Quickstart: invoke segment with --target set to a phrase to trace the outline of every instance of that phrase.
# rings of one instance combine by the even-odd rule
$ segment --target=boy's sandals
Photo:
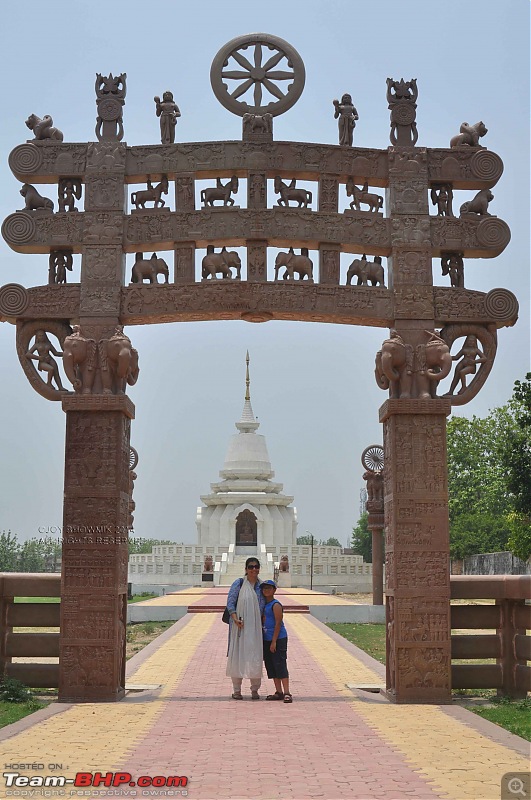
[[[240,691],[236,691],[232,693],[231,698],[235,700],[241,700],[243,699],[242,695]]]
[[[280,701],[284,700],[285,695],[281,692],[276,691],[275,693],[267,696],[265,700],[272,701]]]
[[[293,699],[291,693],[286,693],[284,696],[283,702],[286,703],[292,703],[293,701]]]

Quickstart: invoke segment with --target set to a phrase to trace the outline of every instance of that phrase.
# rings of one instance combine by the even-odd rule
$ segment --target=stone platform
[[[348,599],[300,588],[302,589],[278,589],[275,596],[282,603],[287,614],[298,613],[308,613],[323,622],[338,622],[383,623],[385,619],[385,606],[373,606],[366,603],[357,603]],[[137,622],[171,620],[179,620],[188,613],[209,613],[221,615],[226,604],[228,589],[220,587],[192,588],[166,594],[160,597],[129,605],[128,610],[128,622]]]

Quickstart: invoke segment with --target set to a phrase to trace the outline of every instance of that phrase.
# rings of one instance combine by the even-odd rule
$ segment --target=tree
[[[475,553],[509,549],[524,561],[531,553],[531,409],[531,372],[523,382],[516,381],[512,396],[507,405],[493,409],[485,419],[474,417],[470,420],[453,416],[448,425],[448,467],[451,553],[456,558]]]
[[[19,553],[17,569],[21,572],[43,572],[45,564],[43,552],[43,547],[40,541],[36,539],[31,539],[22,543]]]
[[[166,545],[173,545],[177,543],[175,541],[146,538],[137,538],[135,539],[130,539],[128,547],[129,549],[129,555],[143,553],[151,553],[153,546]]]
[[[353,528],[352,535],[352,541],[351,546],[355,553],[363,556],[364,561],[368,563],[372,563],[372,534],[368,527],[368,513],[364,512],[358,521],[357,525]]]
[[[5,530],[0,533],[0,572],[10,572],[17,571],[18,568],[17,563],[20,546],[16,535],[12,534],[10,530],[6,533]]]
[[[329,537],[326,541],[324,540],[320,542],[321,545],[326,546],[343,547],[340,541],[335,537]]]
[[[311,545],[313,540],[313,542],[314,546],[315,545],[319,544],[318,543],[316,539],[310,535],[302,535],[304,536],[297,537],[296,541],[297,545]]]

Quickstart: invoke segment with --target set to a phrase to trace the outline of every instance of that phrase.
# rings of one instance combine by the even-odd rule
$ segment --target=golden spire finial
[[[249,389],[250,385],[249,368],[249,353],[247,350],[246,355],[246,390],[245,399],[246,401],[250,401],[250,393]]]

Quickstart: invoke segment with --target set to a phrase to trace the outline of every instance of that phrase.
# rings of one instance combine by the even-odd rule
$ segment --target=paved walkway
[[[466,800],[500,800],[500,778],[507,772],[524,772],[529,769],[528,743],[456,706],[394,706],[381,696],[350,689],[345,684],[383,684],[383,667],[309,615],[287,614],[293,704],[230,700],[230,681],[225,677],[226,629],[218,614],[188,614],[128,663],[128,683],[152,687],[129,695],[117,704],[54,705],[0,732],[0,759],[3,764],[43,765],[10,770],[25,775],[63,775],[73,779],[77,772],[130,772],[122,788],[76,789],[71,783],[63,789],[4,789],[0,777],[0,798],[17,797],[188,797],[194,800],[293,800],[358,798],[362,800],[408,798]],[[187,788],[139,788],[139,776],[187,776]],[[266,678],[261,690],[264,696],[273,689]]]

